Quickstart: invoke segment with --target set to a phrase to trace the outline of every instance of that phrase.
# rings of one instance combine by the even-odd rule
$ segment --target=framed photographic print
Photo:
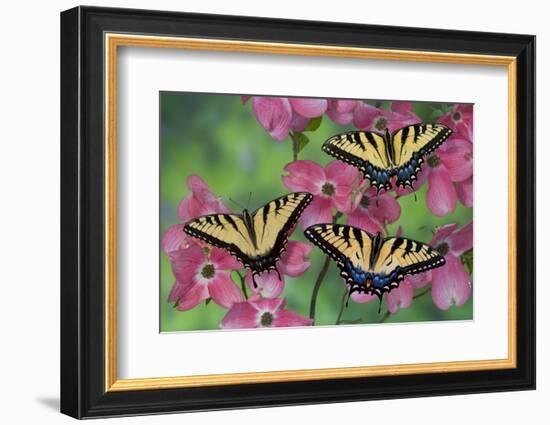
[[[535,106],[534,36],[102,8],[78,7],[61,13],[62,165],[61,412],[79,418],[530,389],[535,387]]]

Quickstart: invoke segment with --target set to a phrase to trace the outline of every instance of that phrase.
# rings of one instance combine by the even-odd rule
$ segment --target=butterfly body
[[[452,134],[452,130],[441,124],[430,124],[424,123],[404,127],[392,133],[386,128],[383,134],[374,132],[356,131],[339,134],[328,139],[323,145],[322,150],[334,157],[358,168],[366,178],[379,190],[391,190],[391,178],[395,176],[397,187],[412,187],[426,156],[440,146]]]
[[[305,231],[305,236],[319,247],[335,261],[340,270],[341,275],[349,286],[349,295],[355,292],[378,296],[381,300],[384,293],[398,287],[401,281],[408,275],[418,273],[444,265],[446,260],[438,251],[426,244],[410,239],[395,237],[382,238],[380,232],[374,236],[358,228],[346,225],[328,224],[320,224],[308,227]]]
[[[214,246],[225,249],[234,256],[247,268],[251,269],[254,285],[256,276],[264,272],[274,271],[278,272],[276,264],[285,249],[290,234],[301,214],[314,198],[309,192],[296,192],[280,197],[269,202],[257,210],[251,213],[245,208],[241,214],[214,214],[202,216],[189,221],[184,227],[184,233],[204,241]]]

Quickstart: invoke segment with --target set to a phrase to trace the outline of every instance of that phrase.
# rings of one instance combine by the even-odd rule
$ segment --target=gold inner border
[[[515,368],[517,364],[516,351],[516,252],[516,83],[516,57],[502,56],[415,51],[281,43],[169,37],[105,33],[105,42],[105,192],[105,391],[125,391],[260,383],[401,375],[424,373],[441,373],[465,371],[477,371]],[[390,365],[242,373],[218,374],[135,379],[118,379],[116,368],[117,361],[116,288],[116,236],[117,232],[116,221],[117,208],[116,183],[117,49],[121,46],[182,49],[211,51],[352,58],[361,59],[503,66],[508,70],[508,227],[509,231],[508,270],[508,358],[502,359]]]

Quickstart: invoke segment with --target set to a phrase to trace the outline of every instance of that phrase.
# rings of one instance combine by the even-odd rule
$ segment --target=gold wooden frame
[[[141,390],[294,381],[415,374],[420,373],[438,373],[503,369],[515,368],[517,363],[516,342],[516,147],[516,57],[505,56],[362,48],[225,40],[167,37],[106,33],[105,38],[105,141],[105,356],[105,391]],[[504,359],[356,367],[205,375],[134,379],[117,379],[116,368],[116,266],[117,262],[116,249],[116,140],[117,52],[120,46],[239,52],[385,60],[502,66],[507,68],[508,76],[508,226],[509,230],[508,277],[508,357]]]

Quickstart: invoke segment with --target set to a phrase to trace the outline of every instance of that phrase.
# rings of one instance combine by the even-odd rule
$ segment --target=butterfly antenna
[[[250,207],[250,203],[252,195],[252,191],[249,192],[248,207]]]
[[[237,202],[231,198],[228,198],[229,200],[242,210],[245,209],[244,206]]]
[[[381,310],[381,306],[383,297],[383,293],[382,295],[379,295],[379,305],[378,314],[380,314]]]
[[[256,274],[254,273],[252,273],[252,279],[254,288],[257,288],[258,287],[255,279]]]
[[[277,269],[279,268],[275,268],[275,270],[277,273],[279,281],[282,281],[282,278],[279,270]]]

